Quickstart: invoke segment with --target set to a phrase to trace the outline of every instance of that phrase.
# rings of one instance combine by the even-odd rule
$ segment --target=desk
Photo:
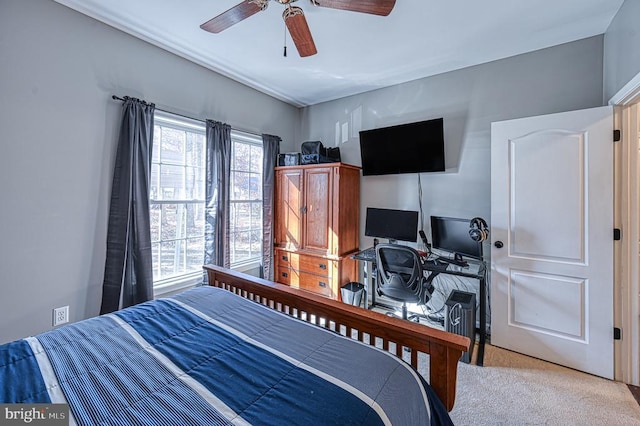
[[[480,323],[477,359],[477,366],[483,366],[484,348],[486,340],[486,305],[487,301],[486,294],[487,286],[486,271],[486,263],[483,261],[476,261],[470,260],[468,267],[462,267],[450,264],[444,270],[440,267],[426,263],[422,268],[428,272],[427,279],[430,282],[439,274],[451,275],[476,279],[479,281],[479,309]],[[354,259],[364,262],[363,267],[365,278],[365,288],[364,307],[370,309],[376,305],[375,296],[376,298],[375,283],[373,275],[375,272],[375,251],[371,248],[357,253],[351,256]],[[370,291],[371,293],[371,304],[369,304],[368,297]]]

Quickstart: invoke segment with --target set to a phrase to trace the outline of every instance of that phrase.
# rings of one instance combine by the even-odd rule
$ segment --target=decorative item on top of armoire
[[[330,163],[341,162],[340,147],[324,147],[321,141],[308,141],[301,144],[301,159],[300,164],[305,165],[311,164]]]
[[[326,164],[276,167],[275,222],[275,281],[335,299],[340,299],[340,286],[358,279],[357,261],[349,256],[359,250],[359,219],[360,167],[341,163],[328,163]]]

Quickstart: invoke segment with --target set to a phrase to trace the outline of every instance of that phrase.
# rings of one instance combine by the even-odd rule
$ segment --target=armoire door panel
[[[277,185],[276,204],[275,208],[276,214],[276,240],[279,246],[291,248],[298,248],[302,246],[303,242],[302,222],[303,214],[303,173],[301,169],[278,171]]]
[[[307,169],[305,175],[305,185],[304,228],[306,232],[304,245],[306,249],[319,250],[327,253],[329,246],[329,233],[332,232],[331,227],[331,195],[332,169],[328,167]]]

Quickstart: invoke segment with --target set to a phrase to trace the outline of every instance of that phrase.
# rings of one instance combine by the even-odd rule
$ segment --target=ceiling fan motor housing
[[[269,0],[248,0],[248,3],[252,3],[259,7],[262,10],[266,9],[268,5]]]
[[[293,6],[289,6],[284,10],[282,15],[285,20],[285,21],[289,18],[298,15],[304,15],[303,10],[299,7]]]

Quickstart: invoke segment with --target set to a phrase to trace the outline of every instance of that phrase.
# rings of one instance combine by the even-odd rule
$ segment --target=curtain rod
[[[199,121],[204,123],[206,120],[199,119],[180,114],[170,111],[165,110],[157,107],[155,107],[155,104],[147,102],[143,100],[136,98],[130,97],[130,98],[141,102],[147,105],[153,105],[155,109],[166,113],[171,114],[185,118],[191,120]],[[241,129],[233,128],[234,130],[250,134],[250,135],[261,136],[261,135],[248,131]],[[124,102],[126,97],[122,98],[112,94],[112,99]]]

